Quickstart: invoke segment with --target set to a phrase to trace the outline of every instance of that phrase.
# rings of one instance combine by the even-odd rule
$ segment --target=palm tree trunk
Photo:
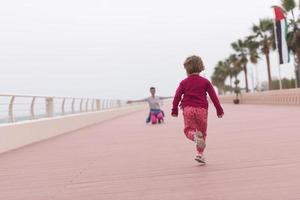
[[[233,92],[232,87],[233,89],[232,84],[232,76],[230,76],[230,91],[231,95]]]
[[[249,92],[248,81],[247,70],[247,66],[248,65],[244,64],[244,70],[243,70],[245,74],[245,80],[246,88],[246,92]]]
[[[265,54],[266,58],[267,65],[268,75],[268,87],[270,91],[272,88],[272,82],[271,73],[270,60],[269,53],[267,53]]]
[[[236,101],[238,98],[238,92],[236,90],[238,89],[238,85],[237,80],[238,82],[237,75],[233,76],[235,77],[235,81],[234,85],[235,83],[235,87]]]
[[[222,85],[221,90],[221,95],[224,95],[225,93],[225,85]]]
[[[217,87],[218,91],[218,95],[221,95],[222,94],[221,90],[221,86],[219,84]]]

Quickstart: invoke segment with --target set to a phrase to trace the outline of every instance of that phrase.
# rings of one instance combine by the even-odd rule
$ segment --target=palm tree
[[[235,79],[234,83],[235,85],[234,91],[236,95],[236,97],[235,101],[238,101],[238,96],[240,92],[239,83],[241,82],[238,80],[238,76],[239,74],[242,70],[242,68],[237,55],[235,54],[231,54],[228,59],[231,65],[231,73],[232,75]]]
[[[269,55],[272,48],[275,49],[275,41],[274,28],[273,21],[270,19],[266,18],[260,20],[258,25],[253,25],[252,30],[252,31],[254,35],[249,37],[251,39],[257,39],[261,49],[261,52],[265,55],[267,64],[269,89],[271,89],[272,79],[271,74],[270,59],[270,55]]]
[[[228,73],[223,61],[219,61],[211,78],[212,80],[213,85],[215,85],[218,89],[218,93],[220,94],[224,94],[225,82],[227,78],[228,74]]]
[[[231,66],[232,62],[231,64],[230,58],[226,58],[228,59],[225,59],[224,63],[224,67],[228,78],[229,78],[230,84],[230,93],[234,92],[232,90],[233,86],[232,84],[233,72],[233,68]]]
[[[260,58],[258,51],[259,47],[259,43],[255,41],[249,37],[247,39],[247,45],[249,53],[249,61],[257,67],[257,65],[258,61]],[[257,78],[256,76],[257,82],[257,87],[259,87],[258,74],[256,74]],[[256,72],[257,70],[257,69],[256,67]]]
[[[235,54],[231,54],[229,57],[229,61],[231,65],[231,71],[232,75],[235,79],[236,81],[239,74],[242,70],[241,64],[240,63],[238,59],[238,56]]]
[[[294,0],[282,0],[282,6],[284,9],[286,13],[291,14],[291,16],[289,19],[289,25],[290,29],[288,33],[288,46],[290,50],[294,53],[295,57],[295,68],[297,83],[298,87],[300,87],[300,18],[298,19],[297,20],[294,13],[295,7],[296,9],[296,4]],[[299,10],[300,8],[300,2],[299,4]]]
[[[293,17],[294,20],[295,18],[294,11],[292,11],[296,8],[296,4],[294,0],[281,0],[281,4],[283,8],[284,8],[286,12],[291,12],[291,13]]]
[[[246,92],[249,92],[248,81],[248,74],[247,65],[250,59],[250,62],[256,64],[258,59],[258,55],[257,51],[258,43],[252,40],[250,39],[252,38],[248,38],[244,40],[238,40],[238,41],[231,44],[232,48],[236,51],[237,55],[236,56],[237,61],[236,62],[238,63],[237,66],[243,69],[245,76]],[[249,60],[248,58],[249,56]]]

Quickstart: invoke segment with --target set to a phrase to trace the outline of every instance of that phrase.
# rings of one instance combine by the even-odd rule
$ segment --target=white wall
[[[280,105],[296,105],[300,106],[300,90],[298,87],[297,89],[293,89],[275,90],[261,92],[243,93],[239,95],[240,103],[243,104],[259,104]],[[233,99],[236,99],[235,95],[223,95],[219,96],[221,102],[224,103],[233,103]]]
[[[146,105],[139,105],[129,106],[108,110],[71,115],[52,118],[48,118],[30,121],[28,121],[10,124],[0,125],[0,153],[8,151],[19,148],[23,146],[27,145],[53,137],[59,135],[72,131],[107,120],[120,116],[135,112],[141,110],[146,109]]]

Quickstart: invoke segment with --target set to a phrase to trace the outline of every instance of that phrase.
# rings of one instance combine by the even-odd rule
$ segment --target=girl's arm
[[[220,104],[219,100],[215,91],[211,83],[209,82],[208,81],[208,86],[207,91],[216,109],[218,117],[222,117],[224,113],[223,109]]]
[[[175,98],[174,96],[173,102],[173,106],[171,115],[175,117],[179,116],[178,115],[178,106],[181,100],[183,93],[183,89],[182,84],[180,84],[176,91]]]
[[[136,103],[146,102],[148,100],[146,99],[143,99],[139,100],[129,100],[128,99],[127,104]]]
[[[169,97],[160,97],[159,96],[160,100],[170,99],[175,97],[171,96]]]

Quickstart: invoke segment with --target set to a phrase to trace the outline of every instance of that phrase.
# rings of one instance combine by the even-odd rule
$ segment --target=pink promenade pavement
[[[194,161],[195,151],[193,144],[186,139],[182,132],[182,119],[167,118],[165,124],[154,126],[144,124],[146,111],[139,112],[54,138],[43,142],[0,155],[0,200],[104,200],[108,199],[151,200],[162,200],[166,199],[177,200],[201,199],[210,200],[245,200],[249,199],[268,200],[300,200],[300,107],[249,105],[236,106],[232,105],[225,105],[226,117],[221,120],[217,119],[213,108],[210,109],[207,155],[208,162],[207,166],[200,166]]]

